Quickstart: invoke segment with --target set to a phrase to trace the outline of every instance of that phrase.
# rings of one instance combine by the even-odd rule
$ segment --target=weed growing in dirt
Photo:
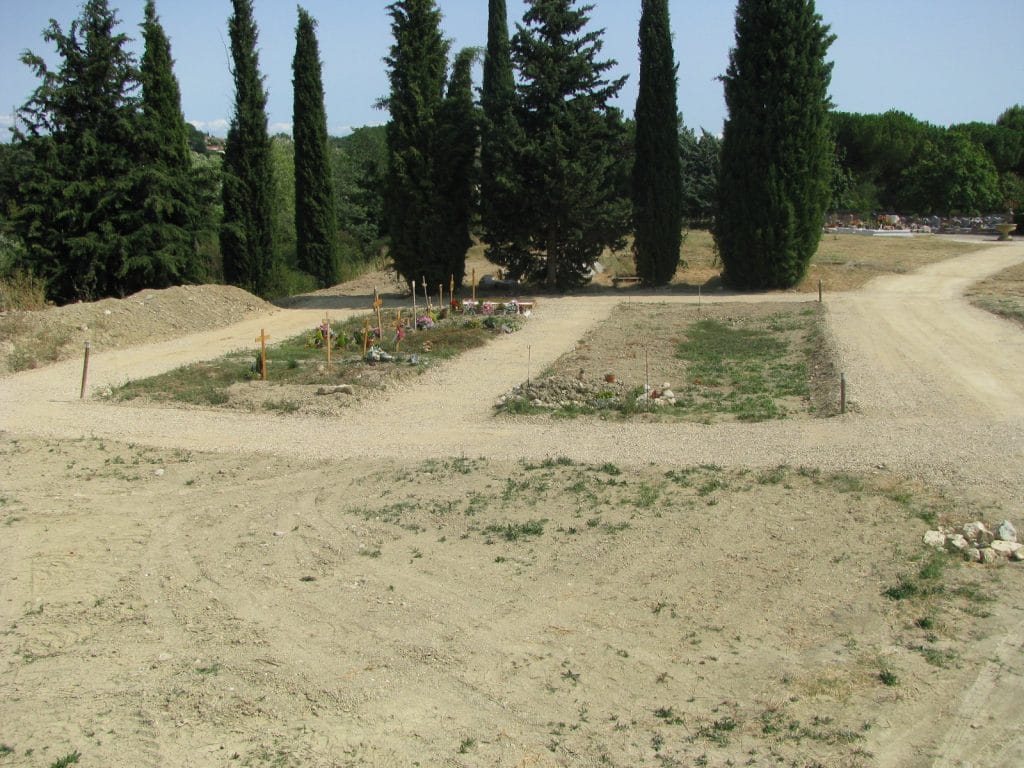
[[[543,535],[545,523],[549,522],[545,519],[517,523],[491,524],[484,528],[484,533],[496,535],[509,542],[514,542],[527,537],[535,537]]]
[[[74,751],[67,754],[51,763],[50,768],[66,768],[71,765],[79,762],[81,755],[78,751]]]

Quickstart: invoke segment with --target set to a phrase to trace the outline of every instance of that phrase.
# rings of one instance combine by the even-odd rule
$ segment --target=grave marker
[[[261,378],[262,382],[267,380],[267,366],[266,343],[270,337],[266,334],[265,329],[261,328],[261,335],[254,340],[261,342],[260,364]]]

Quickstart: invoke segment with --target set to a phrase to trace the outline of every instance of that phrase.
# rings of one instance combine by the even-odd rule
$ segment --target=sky
[[[977,121],[993,123],[1007,107],[1024,102],[1024,51],[1019,38],[1024,25],[1024,2],[1017,0],[818,0],[816,7],[837,38],[828,55],[834,66],[830,94],[838,110],[874,114],[896,109],[937,125]],[[342,136],[355,127],[385,123],[388,115],[372,105],[389,90],[384,59],[392,42],[387,2],[368,0],[305,0],[301,4],[317,19],[329,133]],[[214,135],[225,135],[234,104],[227,35],[231,0],[157,0],[157,10],[172,46],[186,120]],[[734,0],[669,0],[679,78],[678,105],[688,126],[720,134],[726,111],[719,76],[724,73],[734,41]],[[38,82],[19,57],[26,48],[54,63],[56,56],[40,35],[52,17],[66,30],[80,11],[82,0],[0,0],[0,139],[7,141],[13,113],[28,99]],[[259,35],[259,61],[268,94],[268,119],[271,133],[290,130],[292,102],[291,67],[295,44],[296,4],[290,0],[253,0]],[[635,103],[638,72],[637,32],[640,0],[594,0],[589,29],[604,29],[604,57],[618,60],[611,76],[630,76],[615,105],[631,116]],[[442,30],[456,48],[485,45],[487,22],[487,0],[436,0],[443,15]],[[145,0],[108,0],[122,21],[121,30],[133,38],[131,49],[141,54],[140,24]],[[506,0],[511,32],[522,18],[525,2]]]

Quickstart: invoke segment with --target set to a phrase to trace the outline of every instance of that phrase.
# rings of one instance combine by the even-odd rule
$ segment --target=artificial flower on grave
[[[487,315],[493,315],[495,311],[495,304],[492,302],[484,302],[481,308],[482,314]]]
[[[435,328],[435,322],[430,316],[425,314],[416,319],[416,325],[417,329],[422,330],[427,330]]]
[[[476,314],[479,308],[479,302],[473,299],[466,299],[462,301],[462,309],[464,313],[472,315]]]

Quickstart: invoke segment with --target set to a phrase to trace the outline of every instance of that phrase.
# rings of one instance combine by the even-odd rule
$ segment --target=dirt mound
[[[158,290],[146,289],[123,299],[104,299],[96,302],[80,303],[34,311],[17,311],[0,314],[0,375],[36,367],[80,354],[85,341],[91,341],[94,350],[113,349],[151,342],[199,331],[227,326],[254,314],[270,312],[275,309],[271,304],[237,287],[222,285],[193,285]]]

